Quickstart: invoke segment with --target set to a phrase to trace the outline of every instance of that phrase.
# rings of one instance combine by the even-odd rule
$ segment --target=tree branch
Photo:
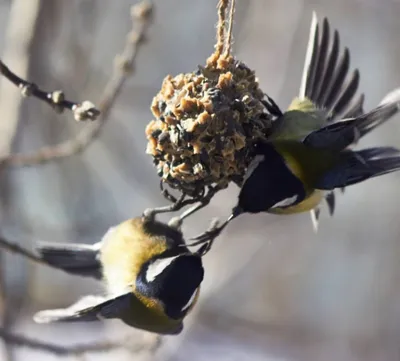
[[[74,345],[70,346],[62,346],[26,337],[21,335],[17,335],[9,332],[0,327],[0,337],[7,343],[20,347],[25,347],[37,351],[50,353],[59,356],[79,356],[88,353],[94,353],[107,352],[119,348],[123,348],[128,350],[133,353],[145,352],[154,353],[158,350],[161,345],[162,339],[160,335],[153,335],[149,343],[137,343],[130,347],[131,341],[129,339],[121,341],[109,341],[105,340],[101,342]]]
[[[100,113],[91,102],[85,101],[80,104],[66,100],[63,92],[59,91],[47,92],[41,89],[34,83],[29,82],[21,78],[14,73],[6,66],[2,60],[0,60],[0,74],[6,78],[20,89],[23,96],[32,96],[52,106],[56,112],[61,113],[66,109],[71,110],[74,114],[75,120],[79,121],[88,120],[95,120]]]
[[[9,241],[2,237],[0,237],[0,249],[2,249],[8,251],[8,252],[18,254],[36,263],[49,266],[46,262],[45,262],[37,255],[20,246],[17,244],[9,242]]]
[[[147,30],[151,23],[153,10],[153,4],[148,1],[143,1],[132,7],[131,13],[133,25],[132,30],[127,37],[125,48],[122,53],[116,57],[114,71],[104,91],[99,103],[99,107],[100,114],[96,122],[87,126],[83,129],[73,138],[55,146],[41,148],[37,151],[30,154],[12,154],[0,160],[0,164],[12,166],[27,166],[40,164],[55,160],[65,158],[83,151],[97,138],[108,118],[111,110],[129,75],[133,73],[135,63],[139,49],[144,42]]]
[[[11,344],[15,346],[24,347],[39,351],[43,351],[54,354],[60,356],[76,356],[81,355],[85,353],[96,352],[104,352],[109,351],[113,349],[123,347],[121,343],[105,341],[100,343],[95,343],[78,345],[70,346],[63,346],[52,344],[23,336],[14,334],[8,332],[2,328],[0,328],[0,337],[7,343]]]

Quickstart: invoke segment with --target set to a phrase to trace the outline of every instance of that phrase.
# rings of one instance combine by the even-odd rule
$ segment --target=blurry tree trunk
[[[36,26],[39,12],[43,3],[41,0],[14,0],[11,5],[6,36],[6,43],[2,58],[17,74],[25,78],[29,76],[30,55],[32,42],[36,33]],[[20,118],[23,99],[19,89],[5,79],[0,77],[0,112],[1,116],[0,125],[0,157],[3,157],[11,153],[15,135],[17,131]],[[5,273],[5,255],[0,252],[0,321],[3,327],[7,327],[12,321],[10,317],[13,312],[9,308],[7,304],[7,291],[6,293],[7,276]],[[3,197],[2,198],[3,208],[7,203],[7,182],[7,178],[6,174],[1,174],[1,184]],[[12,359],[12,350],[5,345],[1,359]]]

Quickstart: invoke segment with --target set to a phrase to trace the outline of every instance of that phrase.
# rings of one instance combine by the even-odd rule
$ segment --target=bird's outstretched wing
[[[400,152],[398,149],[391,147],[376,147],[355,152],[349,151],[342,154],[342,158],[338,165],[326,172],[318,181],[316,185],[316,189],[326,190],[330,190],[359,183],[370,178],[379,176],[399,170],[400,170]]]
[[[392,97],[387,102],[383,103],[369,112],[353,118],[345,119],[341,121],[330,124],[313,132],[306,137],[303,142],[306,145],[315,148],[322,149],[326,149],[334,151],[341,151],[353,144],[357,143],[358,140],[376,128],[390,119],[399,112],[400,104],[400,91],[397,91],[398,98]]]
[[[317,15],[314,11],[311,25],[309,39],[298,98],[297,97],[289,108],[290,110],[298,102],[308,100],[312,102],[315,107],[326,112],[326,117],[327,121],[331,121],[356,116],[363,112],[363,108],[364,94],[356,96],[358,90],[360,77],[358,69],[354,69],[350,74],[350,52],[346,46],[342,52],[340,46],[340,37],[338,31],[335,29],[332,37],[329,21],[325,16],[322,23],[318,23]]]
[[[316,108],[317,113],[315,118],[320,120],[319,126],[323,126],[323,120],[326,123],[345,118],[357,116],[363,113],[364,94],[356,96],[359,84],[360,76],[358,69],[354,69],[349,77],[350,63],[350,52],[346,46],[341,53],[339,32],[335,29],[332,37],[331,28],[328,19],[325,17],[320,25],[317,16],[314,11],[313,13],[307,49],[300,88],[298,97],[294,99],[289,107],[289,111],[308,106],[311,110]],[[333,215],[335,208],[335,195],[333,191],[327,193],[325,197],[331,215]],[[315,232],[318,227],[319,209],[311,210],[311,218]]]
[[[384,97],[377,107],[366,113],[362,113],[355,117],[341,120],[321,128],[311,133],[304,139],[303,143],[313,148],[326,149],[337,151],[341,151],[353,144],[357,143],[359,139],[366,135],[376,128],[390,119],[400,111],[400,88],[396,88]],[[325,198],[332,216],[335,206],[335,195],[332,188],[326,195]],[[312,218],[314,229],[317,229],[319,210],[312,210]],[[344,190],[345,185],[340,189]]]
[[[54,267],[62,270],[68,273],[83,276],[93,277],[97,279],[102,279],[101,266],[99,259],[99,253],[100,243],[93,245],[65,243],[67,244],[61,244],[46,242],[41,242],[36,246],[36,250],[45,262]]]

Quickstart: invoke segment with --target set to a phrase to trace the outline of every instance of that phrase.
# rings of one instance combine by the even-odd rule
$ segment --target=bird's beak
[[[228,223],[229,222],[238,216],[243,213],[243,209],[241,207],[237,206],[234,208],[233,209],[232,213],[228,219]]]

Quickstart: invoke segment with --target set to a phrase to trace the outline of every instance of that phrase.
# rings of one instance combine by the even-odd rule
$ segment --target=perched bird
[[[324,19],[320,37],[316,16],[314,12],[302,83],[299,96],[295,98],[287,111],[283,113],[273,100],[267,96],[265,104],[269,111],[277,117],[267,141],[255,144],[254,148],[253,159],[249,166],[239,193],[238,202],[231,215],[222,225],[195,238],[191,245],[196,245],[213,241],[232,219],[243,213],[254,213],[265,212],[279,214],[290,214],[311,211],[315,231],[321,202],[325,197],[332,215],[335,207],[335,197],[333,191],[375,177],[395,171],[400,170],[400,151],[390,147],[378,147],[355,151],[348,149],[362,137],[398,113],[400,105],[400,88],[388,94],[376,108],[368,112],[363,111],[363,94],[354,100],[358,86],[359,74],[356,69],[349,81],[345,82],[346,75],[349,67],[349,53],[346,49],[338,66],[339,36],[335,31],[333,43],[329,46],[329,21]]]
[[[68,308],[42,311],[34,315],[34,320],[39,323],[83,321],[92,321],[103,319],[119,318],[127,325],[140,329],[160,334],[179,334],[183,328],[183,319],[191,310],[197,301],[204,272],[200,253],[192,253],[186,247],[181,231],[147,217],[140,217],[128,220],[109,230],[100,242],[93,245],[73,244],[40,244],[37,249],[43,260],[50,265],[72,274],[103,279],[106,284],[107,296],[87,296]]]

